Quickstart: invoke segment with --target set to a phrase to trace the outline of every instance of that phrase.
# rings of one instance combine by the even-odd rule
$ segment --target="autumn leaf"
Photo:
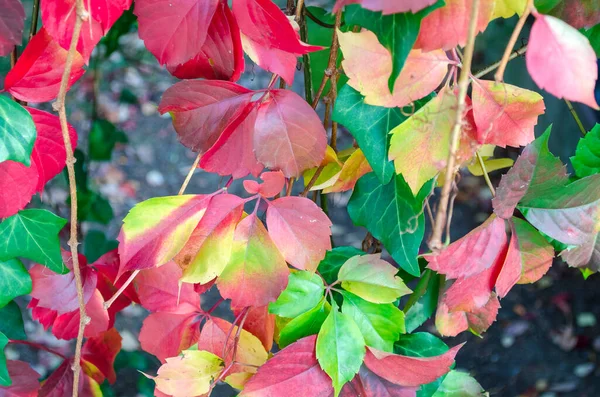
[[[0,56],[6,56],[12,51],[14,47],[21,44],[25,18],[25,12],[22,4],[20,0],[4,0],[0,3],[0,7],[3,11],[2,15],[0,15]]]
[[[40,374],[33,370],[28,363],[22,361],[8,360],[6,365],[8,374],[13,384],[7,386],[3,385],[2,375],[0,372],[0,395],[10,397],[10,396],[19,397],[37,397],[40,386],[38,379],[40,378]]]
[[[18,216],[17,213],[27,206],[35,193],[35,190],[38,183],[38,173],[35,164],[28,167],[18,162],[10,160],[0,162],[0,218],[5,218],[9,219],[13,216]]]
[[[335,179],[331,185],[323,188],[323,193],[327,194],[331,193],[348,191],[353,189],[360,178],[366,174],[372,172],[372,169],[361,149],[356,149],[344,162],[338,174],[334,177]]]
[[[570,25],[578,29],[586,27],[591,27],[600,23],[600,14],[598,11],[598,5],[597,0],[566,0],[558,2],[547,2],[542,8],[540,5],[540,12],[554,16],[566,22]]]
[[[57,368],[51,374],[42,384],[38,395],[48,397],[59,397],[71,394],[73,390],[74,372],[72,369],[73,363],[73,359],[68,359],[63,361],[61,365]],[[80,374],[78,394],[82,396],[100,396],[101,392],[100,387],[95,380],[86,375],[84,372],[80,372]]]
[[[596,61],[596,55],[587,38],[577,30],[564,22],[552,16],[535,13],[536,19],[532,27],[527,51],[525,57],[528,71],[535,83],[556,97],[583,103],[595,109],[599,108],[594,95],[595,84],[598,77],[598,67]]]
[[[428,95],[440,85],[447,73],[450,61],[444,51],[440,50],[425,52],[418,50],[413,50],[409,53],[401,72],[396,80],[392,95],[388,86],[388,80],[392,71],[392,59],[389,51],[380,44],[375,33],[366,30],[356,33],[338,31],[338,38],[344,57],[342,65],[349,79],[348,84],[365,96],[365,104],[388,107],[403,107]]]
[[[269,305],[249,308],[242,328],[258,338],[267,352],[271,351],[273,345],[275,330],[275,325],[276,315],[269,313]],[[233,313],[236,317],[242,314],[243,308],[232,308]]]
[[[157,357],[161,362],[165,362],[167,358],[176,356],[182,351],[189,348],[198,341],[200,334],[199,327],[200,325],[199,310],[194,311],[190,310],[186,312],[158,312],[150,314],[143,322],[139,337],[141,348],[145,351]]]
[[[345,5],[354,4],[359,4],[364,8],[373,11],[380,11],[385,15],[390,14],[410,12],[415,13],[428,6],[434,4],[437,0],[337,0],[334,9],[334,13]]]
[[[521,15],[524,11],[527,4],[527,0],[496,0],[494,9],[491,20],[501,17],[502,18],[509,18],[516,14]]]
[[[517,147],[527,145],[535,139],[534,128],[538,120],[538,116],[544,113],[545,107],[542,96],[537,93],[507,84],[475,79],[473,85],[472,101],[474,118],[477,129],[477,141],[482,144],[491,144],[502,147],[510,146]]]
[[[578,246],[568,248],[560,253],[561,258],[571,266],[581,268],[586,268],[594,272],[600,271],[600,239],[599,237],[600,233],[597,234],[584,243]]]
[[[243,183],[244,189],[251,194],[259,194],[266,198],[271,198],[281,193],[282,190],[285,185],[285,177],[281,171],[263,172],[260,177],[263,182],[262,183],[252,180],[244,180]]]
[[[455,336],[464,331],[469,330],[476,335],[479,335],[486,331],[496,319],[500,305],[499,301],[495,293],[492,293],[485,305],[471,312],[458,311],[450,312],[441,295],[436,314],[435,323],[436,328],[441,335],[446,336]]]
[[[93,378],[100,385],[106,378],[110,384],[114,384],[116,380],[116,374],[114,368],[115,359],[121,348],[122,339],[116,328],[112,328],[107,331],[102,333],[95,337],[87,339],[82,348],[81,358],[83,371],[89,376]]]

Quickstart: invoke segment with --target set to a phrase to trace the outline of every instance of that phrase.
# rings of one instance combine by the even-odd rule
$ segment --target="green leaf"
[[[373,236],[381,241],[390,254],[400,267],[412,275],[419,276],[420,270],[417,257],[425,230],[425,222],[422,208],[426,197],[433,189],[433,179],[424,185],[416,198],[414,197],[410,187],[401,175],[397,175],[388,183],[383,186],[373,173],[369,173],[358,180],[348,205],[348,212],[355,225],[366,227]]]
[[[366,352],[364,339],[358,326],[349,315],[339,312],[337,305],[334,300],[332,309],[322,326],[317,337],[316,348],[316,355],[321,367],[329,376],[332,380],[335,393],[335,397],[338,396],[344,384],[352,380],[359,370],[364,358]]]
[[[571,161],[576,173],[577,177],[581,178],[600,173],[600,124],[596,124],[585,136],[584,138],[579,140],[577,147],[575,156],[571,157]],[[600,36],[600,31],[598,33]]]
[[[119,19],[114,24],[107,33],[101,40],[100,44],[103,44],[106,48],[106,52],[103,54],[106,59],[119,48],[119,38],[133,30],[137,17],[132,13],[133,6],[129,10],[125,10]]]
[[[438,388],[430,397],[484,397],[484,390],[478,382],[467,373],[453,370],[446,375]],[[420,394],[417,394],[418,397],[425,397]]]
[[[4,260],[19,257],[24,257],[43,265],[57,273],[66,274],[69,270],[62,261],[58,234],[67,222],[65,219],[61,218],[46,210],[36,209],[30,209],[21,211],[0,223],[0,260]]]
[[[394,353],[397,354],[413,357],[434,357],[443,354],[449,350],[448,346],[440,339],[430,333],[420,332],[418,333],[401,335],[398,341],[394,345]]]
[[[346,261],[351,258],[358,255],[366,255],[365,252],[356,248],[348,246],[344,246],[340,247],[337,247],[327,252],[324,258],[320,263],[317,270],[325,280],[326,284],[332,284],[338,280],[337,275],[338,277],[339,270]]]
[[[367,301],[351,293],[343,292],[344,301],[342,307],[342,312],[350,316],[358,326],[364,338],[366,345],[387,352],[393,352],[394,341],[397,341],[400,335],[405,332],[404,313],[392,304],[375,304]]]
[[[93,263],[99,258],[106,253],[115,249],[118,247],[118,240],[108,240],[103,232],[98,230],[91,230],[86,233],[84,240],[84,252],[87,259],[89,263]]]
[[[20,340],[26,340],[27,338],[25,332],[23,319],[20,307],[13,301],[12,301],[0,310],[0,317],[3,321],[0,321],[0,333],[6,335],[9,339]]]
[[[106,120],[101,119],[95,121],[89,135],[89,157],[91,160],[102,161],[108,161],[111,159],[112,151],[117,143],[127,143],[127,137],[124,132],[120,130],[113,124]]]
[[[85,221],[96,222],[102,224],[107,224],[115,217],[110,202],[95,191],[89,190],[78,190],[78,220]],[[67,204],[70,205],[70,197],[67,201]]]
[[[562,0],[534,0],[534,4],[538,12],[545,14],[549,13],[552,9],[556,7]]]
[[[582,34],[586,36],[595,52],[597,57],[600,58],[600,23],[588,29],[581,29]]]
[[[0,94],[0,162],[10,160],[22,163],[27,166],[30,166],[30,159],[33,147],[36,137],[36,128],[31,116],[27,110],[17,103],[6,96]]]
[[[404,308],[406,324],[406,331],[410,333],[423,324],[426,320],[430,318],[436,310],[440,286],[440,276],[430,270],[426,270],[423,274]]]
[[[382,45],[390,51],[393,60],[392,71],[388,84],[389,88],[393,92],[395,82],[403,67],[407,57],[417,39],[422,19],[434,10],[444,5],[444,1],[438,1],[437,3],[420,11],[415,14],[411,13],[400,13],[389,15],[384,15],[380,12],[375,12],[367,10],[358,5],[345,6],[345,21],[347,25],[359,25],[375,33]]]
[[[8,338],[4,334],[0,332],[0,386],[10,386],[12,383],[8,372],[6,359],[4,351],[5,348],[8,343]]]
[[[32,282],[28,272],[20,260],[13,258],[15,259],[0,260],[0,308],[4,307],[9,302],[17,296],[25,295],[30,293],[32,288]]]
[[[323,296],[324,286],[322,279],[317,274],[306,271],[299,271],[290,273],[287,287],[281,294],[276,301],[269,304],[269,312],[283,317],[294,318],[301,314],[306,312],[318,305]]]
[[[323,324],[331,311],[331,306],[323,297],[320,302],[312,309],[307,312],[300,315],[287,323],[280,332],[278,346],[282,348],[304,337],[311,335],[318,334]]]

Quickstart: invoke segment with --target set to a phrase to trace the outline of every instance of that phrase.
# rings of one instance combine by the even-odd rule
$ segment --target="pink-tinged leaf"
[[[116,381],[116,374],[114,368],[114,362],[117,355],[121,349],[122,338],[115,328],[111,328],[95,337],[86,340],[82,348],[81,356],[83,369],[87,375],[93,378],[96,382],[100,384],[106,379],[112,384]]]
[[[29,168],[19,162],[9,160],[0,162],[0,218],[6,218],[15,214],[26,206],[30,202],[32,197],[35,193],[38,180],[38,173],[37,168],[33,162]]]
[[[270,236],[273,241],[288,263],[299,269],[314,272],[327,251],[331,249],[331,243],[330,239],[332,223],[324,212],[310,199],[303,197],[293,197],[289,196],[279,198],[269,203],[266,221]]]
[[[127,273],[118,281],[116,281],[120,263],[117,249],[108,252],[96,260],[92,265],[98,272],[98,277],[97,288],[100,292],[104,300],[109,300],[118,290],[128,278],[131,274]],[[134,302],[139,304],[140,302],[133,284],[129,284],[123,292],[112,304],[108,310],[111,320],[110,326],[112,327],[116,313],[117,313]]]
[[[79,40],[77,44],[77,50],[87,62],[88,61],[95,46],[106,33],[123,12],[131,6],[132,0],[87,0],[83,5],[85,10],[89,12],[89,17],[82,24]],[[72,40],[75,21],[77,17],[75,8],[76,4],[76,0],[56,0],[49,2],[42,2],[41,7],[41,13],[43,24],[48,32],[63,48],[68,50]]]
[[[46,31],[43,26],[25,48],[14,67],[6,74],[4,89],[18,99],[28,102],[46,102],[55,99],[58,93],[67,55],[67,51],[58,44]],[[83,67],[84,63],[83,59],[79,53],[75,53],[68,85],[68,88],[79,79],[84,73]]]
[[[477,127],[477,138],[480,144],[491,144],[503,147],[510,146],[517,147],[527,145],[535,139],[534,128],[538,120],[538,116],[544,113],[545,107],[542,96],[535,92],[507,84],[475,79],[474,81],[472,98],[474,119]]]
[[[37,264],[31,267],[29,271],[32,281],[32,287],[31,296],[38,300],[37,306],[57,311],[60,314],[68,313],[79,308],[75,278],[73,271],[73,264],[71,254],[64,250],[61,252],[64,265],[71,271],[66,274],[57,274],[49,270],[47,267]],[[87,265],[87,261],[83,255],[79,254],[78,256],[83,288],[84,303],[87,303],[96,289],[97,277],[96,271],[91,267]]]
[[[566,261],[570,266],[582,268],[584,267],[596,272],[600,271],[600,238],[598,237],[600,234],[596,234],[592,239],[579,246],[562,251],[560,255],[564,261]]]
[[[36,165],[39,176],[36,189],[37,192],[42,192],[45,184],[63,170],[66,162],[66,153],[59,120],[58,116],[32,108],[27,108],[36,126],[37,134],[31,158]],[[69,124],[68,129],[72,147],[77,147],[77,133],[73,127]]]
[[[338,38],[344,57],[342,65],[349,79],[348,84],[360,92],[365,98],[365,103],[376,106],[393,107],[402,107],[424,97],[432,92],[440,85],[447,73],[450,62],[445,52],[441,50],[426,52],[419,50],[412,50],[409,54],[403,68],[394,85],[393,95],[390,91],[388,81],[392,71],[392,58],[390,52],[380,44],[376,35],[372,31],[364,30],[358,33],[350,32],[338,32]]]
[[[436,327],[439,333],[444,336],[455,336],[464,331],[469,330],[478,335],[486,331],[496,319],[500,304],[496,294],[492,293],[488,302],[482,307],[471,312],[462,312],[458,311],[450,313],[446,304],[441,299],[438,305],[435,321]]]
[[[217,286],[222,296],[227,299],[231,299],[233,307],[263,306],[275,300],[287,285],[289,270],[281,254],[273,242],[264,226],[255,214],[251,214],[242,220],[238,225],[235,231],[232,252],[229,262],[217,280]]]
[[[205,78],[207,79],[237,81],[244,69],[244,57],[238,25],[226,1],[221,0],[218,5],[209,27],[206,39],[200,52],[187,62],[177,65],[167,65],[167,69],[172,75],[181,79]]]
[[[270,0],[234,0],[232,9],[240,28],[241,32],[252,41],[264,47],[277,49],[300,56],[309,52],[321,50],[323,47],[315,46],[309,46],[299,40],[299,36],[287,17],[275,3]]]
[[[364,361],[364,365],[371,371],[382,378],[392,383],[402,386],[414,387],[429,383],[448,372],[454,361],[455,356],[463,345],[459,345],[452,348],[442,355],[431,357],[411,357],[384,352],[367,346],[367,351]]]
[[[268,306],[264,306],[260,307],[253,307],[249,309],[246,319],[243,325],[243,329],[255,336],[260,340],[266,351],[270,351],[273,345],[273,341],[275,326],[275,315],[269,313]],[[241,313],[243,309],[233,308],[233,312],[236,317]]]
[[[43,383],[39,392],[38,397],[62,397],[72,395],[74,378],[74,373],[72,369],[73,359],[65,360]],[[78,393],[79,397],[97,397],[102,396],[99,385],[91,378],[84,373],[80,371],[80,377]]]
[[[138,17],[139,35],[148,49],[157,59],[160,64],[176,65],[187,62],[201,52],[208,35],[208,29],[219,4],[219,0],[207,0],[203,1],[191,0],[138,0],[135,4],[135,13]]]
[[[229,261],[233,243],[235,229],[243,214],[244,200],[235,195],[227,194],[223,194],[213,197],[203,217],[191,235],[186,244],[175,258],[175,262],[184,270],[180,280],[185,283],[207,283],[219,276]]]
[[[173,125],[178,134],[180,141],[187,147],[202,154],[210,149],[238,112],[251,102],[253,91],[233,83],[221,81],[210,81],[196,80],[179,82],[165,91],[158,108],[161,115],[169,111],[173,118]]]
[[[159,197],[150,199],[138,204],[128,213],[123,222],[123,226],[118,237],[119,245],[118,249],[121,261],[120,265],[119,276],[127,271],[144,269],[161,266],[171,260],[183,247],[202,217],[212,197],[211,195],[184,195],[182,196]]]
[[[287,395],[292,396],[298,396],[329,397],[333,392],[333,387],[330,378],[320,367],[315,354],[316,334],[299,340],[277,353],[260,367],[256,375],[249,380],[240,394],[240,397],[271,397]]]
[[[216,279],[214,279],[204,284],[194,284],[194,290],[197,294],[201,295],[210,290],[215,283],[216,281]]]
[[[2,13],[0,15],[0,56],[5,56],[11,53],[14,47],[20,45],[22,41],[22,36],[24,27],[25,13],[24,8],[20,0],[2,0],[0,3],[0,9],[2,9]]]
[[[482,272],[487,269],[491,268],[495,262],[499,254],[507,244],[507,239],[505,229],[505,221],[500,218],[492,216],[481,225],[462,238],[454,242],[436,254],[428,254],[423,256],[429,263],[428,268],[445,275],[450,278],[468,277]]]
[[[354,4],[359,4],[364,8],[373,11],[381,11],[384,15],[409,12],[415,13],[435,3],[437,0],[337,0],[333,11],[336,12],[345,5]]]
[[[244,51],[252,61],[267,71],[277,74],[283,78],[288,85],[292,85],[294,79],[294,75],[296,71],[297,59],[296,54],[291,53],[275,48],[264,46],[255,42],[243,34],[241,36],[243,49]]]
[[[373,372],[363,365],[354,379],[345,385],[340,394],[340,397],[416,397],[417,393],[418,387],[413,387],[401,386],[388,381]]]
[[[356,149],[344,163],[334,183],[323,189],[323,193],[341,192],[353,189],[359,179],[366,174],[372,171],[372,169],[361,149]]]
[[[587,38],[576,29],[555,17],[535,13],[536,19],[532,27],[526,57],[527,70],[536,84],[556,97],[583,103],[595,109],[599,109],[594,94],[595,85],[598,77],[598,67],[596,61],[596,55]]]
[[[157,357],[161,362],[165,362],[166,358],[176,356],[182,351],[197,343],[200,333],[200,323],[201,319],[199,312],[177,313],[156,312],[149,315],[144,321],[140,332],[139,339],[142,349],[147,352]]]
[[[40,375],[25,362],[19,361],[7,360],[7,369],[12,382],[12,386],[0,386],[0,397],[37,397],[40,386],[39,379]]]
[[[256,176],[264,169],[264,166],[257,161],[253,148],[253,139],[255,122],[257,114],[257,102],[248,104],[235,115],[214,144],[202,157],[198,167],[210,172],[216,173],[223,176],[230,175],[234,178],[241,178],[250,174]]]
[[[135,288],[141,304],[143,307],[152,312],[188,313],[200,310],[200,297],[194,290],[193,285],[185,283],[180,285],[179,281],[182,275],[182,272],[175,262],[171,261],[163,266],[156,268],[143,270],[134,281]]]
[[[470,18],[473,3],[472,0],[445,0],[446,5],[433,11],[422,20],[419,35],[415,43],[414,48],[429,51],[438,49],[449,50],[457,46],[464,47],[467,41]],[[490,1],[483,1],[479,3],[478,16],[476,28],[476,32],[483,32],[486,28],[491,18],[494,8],[494,2]]]
[[[254,149],[257,160],[268,168],[281,170],[286,177],[299,177],[304,170],[320,165],[324,157],[327,144],[326,139],[326,133],[318,116],[311,106],[293,91],[285,90],[274,90],[269,92],[267,97],[260,105],[256,121],[254,139]]]
[[[247,180],[243,181],[243,185],[246,191],[250,194],[259,194],[266,198],[272,198],[281,192],[285,184],[285,177],[281,171],[272,171],[270,172],[265,172],[261,174],[260,178],[263,182],[262,183],[252,180]]]
[[[198,350],[204,350],[212,353],[219,357],[224,361],[226,366],[232,365],[235,338],[238,328],[229,322],[218,318],[214,317],[203,326],[198,343]],[[254,374],[257,371],[255,367],[259,367],[267,361],[268,354],[258,338],[242,328],[237,345],[237,352],[235,356],[235,360],[241,363],[250,364],[249,366],[236,364],[231,366],[229,370],[224,374],[223,378],[240,373]]]
[[[537,197],[545,196],[568,183],[568,176],[565,167],[560,160],[552,155],[548,148],[549,130],[525,148],[511,169],[503,176],[496,192],[496,196],[492,201],[495,213],[500,217],[507,219],[511,218],[516,207],[519,202],[527,203]]]

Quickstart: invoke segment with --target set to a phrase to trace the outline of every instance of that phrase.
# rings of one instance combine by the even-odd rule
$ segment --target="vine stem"
[[[79,393],[79,386],[81,367],[80,363],[84,329],[86,325],[90,322],[90,318],[86,315],[82,284],[81,274],[79,266],[77,232],[78,223],[77,214],[77,192],[74,165],[76,160],[73,155],[73,150],[69,134],[65,104],[66,97],[73,61],[83,22],[89,18],[89,13],[84,9],[83,0],[76,0],[75,9],[76,14],[72,38],[66,58],[65,65],[56,102],[53,103],[53,108],[58,111],[60,123],[66,154],[66,164],[69,182],[70,197],[71,201],[70,236],[68,243],[71,251],[73,270],[77,292],[80,318],[74,357],[72,368],[74,375],[72,396],[77,397]]]
[[[474,49],[476,30],[480,0],[473,0],[472,13],[471,11],[468,35],[468,39],[465,50],[463,63],[458,85],[459,90],[457,102],[456,116],[451,134],[450,143],[450,149],[448,157],[444,183],[433,228],[433,232],[428,244],[431,251],[439,251],[442,247],[442,235],[447,219],[448,204],[456,167],[456,159],[460,141],[463,114],[466,106],[466,96],[469,84],[469,78]]]
[[[476,152],[476,156],[483,173],[484,178],[489,189],[493,197],[495,197],[495,190],[493,185],[491,181],[485,165],[484,161],[479,152]]]
[[[133,281],[136,277],[139,274],[140,270],[135,270],[125,282],[113,295],[109,300],[104,303],[104,309],[108,309],[124,291]],[[198,154],[186,177],[179,190],[178,195],[182,195],[185,191],[196,169],[201,158],[201,154]]]
[[[30,42],[32,38],[35,34],[37,30],[40,0],[34,0],[32,8],[32,20],[29,35],[29,40]]]
[[[509,60],[511,53],[525,23],[532,10],[534,9],[533,0],[528,0],[522,15],[521,15],[505,49],[505,51],[502,57],[495,75],[496,82],[502,82],[505,70]]]
[[[17,344],[29,346],[34,348],[48,352],[57,356],[64,360],[67,360],[67,357],[60,353],[50,348],[40,344],[33,342],[22,340],[15,340],[11,339],[10,338],[9,343],[13,344]]]
[[[578,126],[581,132],[584,137],[587,133],[587,132],[582,122],[572,104],[569,100],[565,99],[564,100],[570,112]]]

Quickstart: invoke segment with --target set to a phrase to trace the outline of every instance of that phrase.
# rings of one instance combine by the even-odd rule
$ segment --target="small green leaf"
[[[440,276],[430,270],[426,270],[423,274],[408,301],[404,309],[406,321],[406,331],[410,333],[423,324],[426,320],[430,318],[436,310],[440,285]]]
[[[405,332],[404,313],[392,304],[375,304],[364,300],[356,295],[347,292],[343,292],[344,299],[342,307],[342,312],[350,316],[358,326],[364,338],[366,345],[387,352],[393,352],[394,341],[397,341],[400,335]]]
[[[23,210],[12,216],[3,220],[0,224],[0,260],[4,260],[19,257],[24,257],[43,265],[55,272],[65,275],[70,270],[62,263],[58,234],[67,222],[65,219],[61,218],[46,210],[36,209]]]
[[[381,259],[379,254],[372,255],[356,256],[350,259],[341,267],[337,278],[342,282],[342,287],[346,290],[353,293],[366,300],[375,303],[392,303],[402,296],[412,292],[404,283],[400,277],[396,276],[397,269],[387,262]]]
[[[394,353],[396,354],[414,357],[434,357],[443,354],[449,350],[448,346],[440,339],[431,334],[423,332],[401,335],[398,341],[394,345]]]
[[[317,274],[306,271],[299,271],[290,273],[287,287],[281,294],[276,301],[269,304],[269,312],[283,317],[294,318],[301,314],[306,312],[315,307],[323,297],[324,285],[322,279]]]
[[[365,252],[353,247],[345,246],[337,247],[327,252],[324,259],[320,263],[317,270],[325,280],[326,284],[332,284],[337,281],[339,270],[346,261],[351,258],[358,255],[365,255]]]
[[[78,218],[83,221],[96,222],[102,224],[108,224],[114,217],[112,207],[109,201],[98,193],[88,189],[78,191]],[[70,205],[70,199],[68,199],[66,204]]]
[[[0,310],[0,317],[3,321],[0,321],[0,332],[7,336],[9,339],[22,340],[27,339],[25,332],[23,319],[20,307],[13,301],[12,301]]]
[[[36,128],[31,116],[27,110],[17,103],[4,95],[0,95],[0,162],[10,160],[22,163],[27,166],[30,166],[30,159],[36,137]]]
[[[84,240],[84,252],[87,259],[89,263],[93,263],[99,258],[106,253],[115,249],[118,247],[118,240],[108,240],[103,232],[98,230],[91,230],[86,233]]]
[[[282,348],[304,337],[311,335],[318,334],[323,324],[331,310],[330,304],[323,298],[315,307],[307,312],[300,315],[287,323],[280,332],[278,346]]]
[[[575,156],[571,157],[571,161],[576,173],[577,177],[582,178],[595,174],[600,173],[600,124],[596,124],[585,136],[584,138],[579,140],[577,147]]]
[[[8,338],[4,334],[0,332],[0,386],[10,386],[12,383],[8,372],[6,359],[4,351],[5,348],[8,343]]]
[[[472,377],[468,373],[452,370],[438,381],[423,386],[417,393],[417,397],[482,397],[486,395],[480,384]]]
[[[366,352],[364,339],[358,326],[349,315],[339,312],[337,305],[334,300],[332,309],[322,326],[317,337],[316,348],[316,355],[321,367],[329,376],[332,380],[335,393],[333,394],[337,397],[345,384],[354,378],[361,366]]]
[[[596,56],[600,58],[600,23],[588,29],[581,29],[582,34],[586,36],[595,52]]]
[[[113,124],[106,120],[101,119],[95,121],[89,135],[89,151],[88,151],[90,160],[101,161],[109,161],[111,158],[113,149],[117,143],[127,143],[127,137],[124,132],[120,130]]]
[[[20,260],[13,258],[15,259],[0,260],[0,308],[4,307],[9,302],[17,296],[25,295],[30,293],[32,288],[32,282],[28,272]]]

